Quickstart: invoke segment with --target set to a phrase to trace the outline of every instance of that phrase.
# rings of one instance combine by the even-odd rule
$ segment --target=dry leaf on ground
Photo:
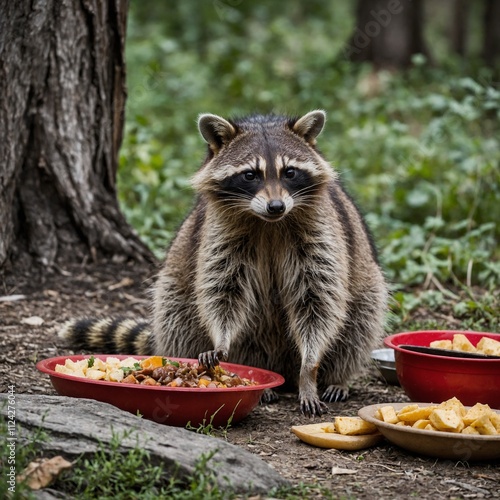
[[[72,467],[72,463],[60,456],[56,456],[50,459],[44,458],[29,463],[28,465],[17,477],[18,482],[26,481],[27,485],[34,490],[38,490],[49,486],[61,473],[64,470]]]

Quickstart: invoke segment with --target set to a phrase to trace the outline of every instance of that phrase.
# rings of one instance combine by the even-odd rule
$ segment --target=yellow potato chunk
[[[379,409],[383,421],[389,423],[394,423],[392,424],[398,423],[399,419],[393,407],[391,406],[385,406]]]
[[[399,410],[398,415],[404,413],[413,411],[419,409],[419,406],[416,404],[413,404],[405,406]]]
[[[109,370],[106,375],[106,380],[118,382],[121,382],[124,378],[124,371],[121,369],[115,369],[113,370]]]
[[[438,340],[430,343],[430,347],[440,349],[452,350],[452,341],[450,340]]]
[[[86,376],[88,379],[95,380],[101,380],[105,378],[106,373],[103,371],[98,370],[93,368],[89,368],[86,372]]]
[[[493,413],[489,405],[485,404],[477,403],[469,409],[466,413],[463,418],[465,425],[469,425],[481,417],[485,415],[490,415],[488,414]]]
[[[498,433],[500,434],[500,416],[499,414],[492,411],[491,412],[489,415],[489,418],[491,422],[494,426]]]
[[[121,362],[120,359],[113,357],[107,357],[106,360],[106,364],[108,365],[117,366],[121,366]]]
[[[500,341],[495,340],[487,337],[482,337],[480,341],[478,342],[477,347],[477,352],[482,354],[500,356]]]
[[[483,415],[472,423],[469,426],[477,430],[479,434],[484,435],[497,435],[498,433],[493,425],[487,415]]]
[[[464,424],[460,416],[452,409],[436,409],[430,414],[429,419],[434,427],[439,430],[454,432],[460,432],[464,428]]]
[[[426,429],[428,425],[432,424],[431,423],[430,420],[426,419],[422,419],[414,422],[412,426],[413,428],[422,429]]]
[[[380,407],[374,415],[381,420],[399,426],[411,427],[415,429],[420,429],[444,432],[449,432],[479,435],[500,435],[500,413],[493,410],[486,404],[478,403],[467,410],[458,398],[454,397],[437,405],[430,405],[422,407],[415,405],[404,406],[398,413],[390,411],[395,409],[391,406]]]
[[[478,435],[480,434],[477,429],[474,428],[470,426],[466,426],[462,431],[462,434],[469,434]]]
[[[80,368],[81,369],[77,369],[69,371],[68,374],[73,376],[82,378],[86,378],[86,373]]]
[[[99,358],[94,358],[93,364],[92,368],[103,371],[106,371],[106,363],[102,360]]]
[[[332,423],[329,424],[323,427],[322,428],[323,431],[329,433],[335,433],[337,432],[334,424]]]
[[[455,334],[453,337],[453,343],[452,341],[453,350],[468,352],[476,352],[476,349],[466,336],[462,334]]]
[[[467,411],[463,404],[462,404],[460,400],[455,397],[452,398],[447,400],[443,402],[438,405],[438,409],[449,409],[454,410],[461,418],[465,415]]]
[[[376,432],[377,430],[376,426],[370,423],[365,421],[359,417],[335,417],[334,423],[336,431],[340,434],[345,435],[359,435],[370,434]]]
[[[55,372],[59,373],[72,375],[74,373],[73,370],[70,369],[64,365],[59,365],[59,364],[55,366]]]
[[[70,359],[66,359],[65,361],[65,365],[68,369],[76,371],[83,371],[84,367],[86,369],[88,365],[88,361],[85,359],[78,361],[73,361]]]
[[[411,411],[405,412],[400,411],[397,415],[400,420],[409,423],[413,423],[419,420],[429,419],[429,414],[436,409],[436,406],[431,406],[419,408],[417,405],[417,409]]]

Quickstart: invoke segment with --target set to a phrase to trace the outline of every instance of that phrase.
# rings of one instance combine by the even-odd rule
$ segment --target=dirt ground
[[[228,430],[226,439],[259,456],[274,467],[278,473],[295,483],[320,484],[339,498],[360,499],[426,498],[453,499],[500,498],[500,461],[489,463],[470,463],[436,459],[413,455],[387,442],[360,452],[343,452],[312,447],[299,441],[289,430],[292,425],[311,423],[309,419],[300,415],[295,394],[284,394],[278,403],[259,406],[242,422]],[[14,384],[17,393],[40,394],[55,394],[47,377],[38,373],[35,368],[35,360],[72,353],[57,337],[55,331],[62,322],[75,316],[122,315],[129,317],[144,317],[148,312],[147,288],[154,275],[154,268],[135,264],[116,263],[110,264],[73,266],[50,274],[32,274],[0,277],[0,371],[1,389],[4,393],[9,385]],[[350,400],[346,403],[329,405],[330,412],[319,420],[327,422],[337,415],[356,415],[358,409],[369,404],[408,401],[403,391],[380,380],[374,370],[353,383]],[[308,498],[320,498],[318,493],[304,494]],[[348,469],[351,473],[339,474],[337,469]]]

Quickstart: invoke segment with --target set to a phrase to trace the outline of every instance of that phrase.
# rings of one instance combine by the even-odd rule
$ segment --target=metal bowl
[[[399,382],[396,371],[395,354],[394,349],[390,348],[384,348],[382,349],[377,349],[372,351],[371,356],[374,363],[377,369],[384,380],[388,383],[392,385],[400,385]]]

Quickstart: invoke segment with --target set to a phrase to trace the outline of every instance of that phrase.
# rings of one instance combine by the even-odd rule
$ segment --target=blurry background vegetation
[[[254,112],[300,114],[316,108],[327,110],[328,122],[318,144],[325,157],[340,171],[345,183],[362,208],[375,235],[388,279],[392,284],[400,326],[408,313],[423,304],[430,309],[448,304],[455,316],[464,317],[462,327],[499,327],[498,292],[500,277],[500,251],[497,244],[500,233],[500,80],[480,59],[482,34],[480,2],[471,7],[466,58],[456,56],[450,49],[449,2],[425,2],[424,36],[432,56],[432,62],[417,54],[408,70],[374,72],[371,65],[346,61],[345,47],[356,25],[354,2],[348,0],[312,1],[189,0],[164,2],[131,0],[127,41],[128,93],[125,136],[120,158],[119,197],[126,216],[159,258],[194,201],[188,180],[205,157],[205,146],[198,134],[196,120],[199,113],[209,112],[228,117]],[[418,296],[408,291],[417,286]]]

